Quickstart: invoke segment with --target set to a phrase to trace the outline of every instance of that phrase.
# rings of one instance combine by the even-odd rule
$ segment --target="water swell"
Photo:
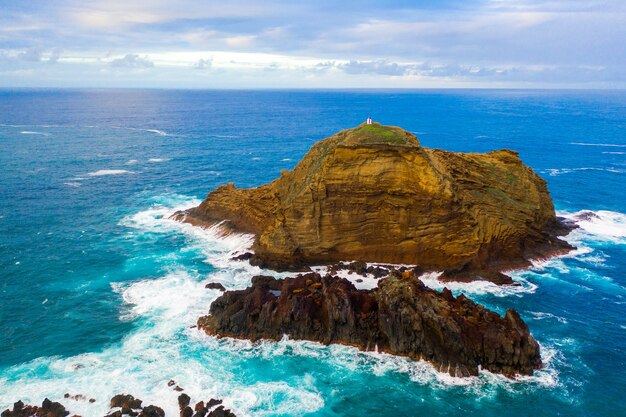
[[[112,283],[112,289],[121,297],[120,320],[135,322],[135,329],[120,342],[101,351],[66,358],[46,357],[13,367],[1,373],[0,384],[6,388],[0,395],[0,407],[6,407],[18,398],[31,402],[40,401],[43,396],[62,401],[65,392],[80,393],[98,400],[92,404],[86,401],[67,404],[70,410],[84,416],[101,416],[108,410],[107,399],[120,392],[130,392],[146,401],[164,406],[167,415],[176,415],[176,392],[166,385],[173,378],[193,398],[219,397],[240,416],[315,413],[323,408],[328,394],[321,393],[315,375],[293,375],[286,381],[268,381],[261,378],[242,380],[235,370],[247,367],[247,361],[261,359],[268,360],[277,365],[292,357],[309,359],[339,375],[354,372],[380,377],[391,374],[403,375],[414,384],[440,390],[460,390],[477,398],[492,398],[502,391],[522,392],[560,387],[558,349],[550,345],[542,346],[542,358],[546,367],[533,376],[510,379],[482,371],[478,377],[458,378],[436,371],[430,363],[374,352],[363,352],[351,347],[335,345],[328,346],[285,338],[279,342],[256,342],[211,337],[192,327],[199,316],[206,314],[211,303],[221,293],[203,288],[207,282],[219,282],[229,289],[240,289],[249,285],[251,277],[259,273],[286,276],[250,266],[248,262],[231,260],[233,255],[249,250],[253,241],[253,235],[224,234],[219,226],[203,229],[168,219],[173,212],[197,205],[201,201],[183,196],[171,195],[155,198],[151,207],[123,218],[119,223],[128,229],[128,239],[141,240],[145,234],[185,235],[187,249],[199,250],[215,269],[207,275],[200,274],[187,264],[175,263],[159,278]],[[519,276],[520,286],[503,288],[489,283],[458,284],[454,291],[494,295],[501,297],[535,292],[536,285]],[[437,288],[443,285],[451,287],[454,283],[439,283],[437,274],[422,277],[428,285]]]

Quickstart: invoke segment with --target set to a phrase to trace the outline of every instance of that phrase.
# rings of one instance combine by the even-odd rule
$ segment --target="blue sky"
[[[178,0],[57,0],[0,0],[0,87],[141,87],[190,88],[410,88],[435,87],[626,88],[626,0],[553,0],[380,1],[362,0],[333,1],[241,0],[218,1]]]

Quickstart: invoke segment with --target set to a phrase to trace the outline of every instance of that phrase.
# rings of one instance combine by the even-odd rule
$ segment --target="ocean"
[[[164,408],[169,416],[177,415],[176,392],[166,383],[173,379],[196,401],[220,397],[239,417],[252,416],[611,416],[626,415],[622,403],[626,385],[626,91],[461,90],[232,91],[4,89],[0,93],[0,411],[19,399],[38,404],[46,397],[63,403],[71,412],[86,417],[105,415],[110,397],[124,392]],[[209,337],[192,327],[220,292],[203,288],[207,282],[221,282],[227,289],[245,288],[254,274],[269,272],[229,259],[231,254],[251,246],[252,236],[219,237],[216,233],[169,221],[172,212],[198,204],[213,188],[232,181],[239,187],[259,186],[279,176],[280,170],[292,168],[316,141],[361,123],[369,116],[383,124],[396,125],[415,133],[424,146],[467,152],[482,152],[503,148],[518,150],[523,161],[546,179],[559,215],[572,218],[581,210],[595,213],[566,238],[578,248],[566,256],[536,263],[531,269],[512,273],[519,287],[499,287],[486,283],[448,284],[456,295],[462,293],[502,314],[506,308],[516,308],[541,346],[545,368],[531,376],[512,380],[485,372],[474,378],[454,378],[436,371],[427,363],[345,347],[290,340],[254,343]],[[434,275],[423,278],[429,287],[444,288]],[[66,393],[94,398],[95,402],[62,398]]]

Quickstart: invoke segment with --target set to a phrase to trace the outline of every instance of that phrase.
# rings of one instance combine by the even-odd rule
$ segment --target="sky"
[[[362,0],[203,0],[0,0],[0,87],[271,88],[626,88],[626,0],[390,0],[384,1]]]

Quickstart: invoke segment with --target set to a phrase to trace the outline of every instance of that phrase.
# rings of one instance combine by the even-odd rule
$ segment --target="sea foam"
[[[116,175],[129,174],[133,173],[132,171],[117,169],[104,169],[88,173],[87,175],[93,177],[111,175]]]
[[[200,200],[173,196],[161,198],[152,207],[121,219],[120,224],[129,228],[129,237],[141,240],[144,233],[183,234],[188,237],[188,247],[200,249],[216,270],[205,277],[186,267],[173,265],[162,277],[128,282],[113,282],[112,289],[121,296],[120,319],[136,322],[132,331],[119,342],[99,351],[65,358],[45,357],[12,367],[0,373],[0,408],[9,407],[17,398],[29,403],[40,402],[43,397],[62,402],[74,413],[87,417],[103,416],[107,411],[109,398],[118,393],[130,393],[143,400],[145,404],[156,404],[164,408],[166,415],[177,415],[177,393],[166,382],[173,378],[194,401],[223,397],[225,406],[244,417],[317,412],[326,404],[313,375],[290,375],[288,380],[272,381],[237,376],[236,370],[248,366],[246,361],[261,358],[273,359],[294,356],[322,361],[340,374],[353,371],[370,373],[374,377],[392,373],[405,374],[412,383],[431,386],[435,389],[463,389],[470,395],[485,396],[521,384],[528,389],[540,389],[558,384],[558,375],[551,364],[552,349],[542,348],[546,368],[536,372],[534,376],[510,379],[482,371],[478,377],[456,378],[438,371],[430,363],[374,352],[362,352],[355,348],[337,345],[326,346],[312,342],[284,339],[278,343],[266,341],[256,342],[212,337],[193,327],[198,317],[207,313],[209,306],[221,293],[203,288],[207,281],[220,281],[229,289],[240,289],[248,286],[253,275],[260,273],[286,276],[250,266],[247,262],[231,260],[233,255],[249,250],[254,239],[251,235],[225,234],[219,225],[204,229],[168,219],[176,211],[197,205]],[[96,402],[65,400],[63,396],[66,392],[82,394]]]

